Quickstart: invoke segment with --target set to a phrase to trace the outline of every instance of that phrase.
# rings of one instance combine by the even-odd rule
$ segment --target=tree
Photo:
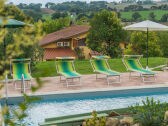
[[[168,14],[164,14],[161,18],[162,23],[163,22],[167,22],[168,20]]]
[[[4,8],[0,14],[0,16],[4,16],[4,17],[8,16],[12,16],[12,18],[16,18],[14,19],[22,21],[27,20],[32,21],[32,18],[31,17],[24,14],[24,12],[17,7],[13,5],[5,5]]]
[[[51,18],[53,19],[57,19],[62,17],[63,18],[67,17],[69,15],[65,12],[57,12],[53,13]]]
[[[122,13],[118,12],[117,13],[118,18],[121,18],[121,14]]]
[[[43,23],[43,28],[44,32],[49,33],[51,33],[61,29],[61,28],[69,26],[70,22],[70,18],[66,17],[67,18],[61,18],[54,20],[47,20],[44,22]]]
[[[122,33],[123,33],[122,26],[120,21],[117,17],[117,14],[114,12],[109,11],[105,10],[103,10],[95,14],[93,18],[90,23],[91,27],[88,34],[87,39],[87,43],[89,47],[93,50],[100,52],[102,52],[113,57],[118,55],[119,47],[119,43],[123,36]]]
[[[158,33],[159,39],[159,43],[161,47],[162,53],[163,51],[163,56],[166,57],[168,57],[168,50],[167,52],[168,46],[167,42],[168,38],[168,33],[166,32],[160,32]]]
[[[137,2],[138,5],[142,5],[143,3],[143,1],[139,0]]]
[[[50,8],[50,7],[55,5],[55,3],[49,2],[48,1],[45,5],[46,8]]]
[[[6,48],[6,61],[3,55],[0,58],[0,71],[2,71],[2,73],[0,73],[0,80],[4,80],[4,77],[9,74],[9,69],[8,71],[7,67],[9,64],[9,59],[11,59],[19,56],[24,53],[24,51],[22,47],[26,47],[26,46],[35,44],[36,43],[40,40],[43,35],[42,29],[42,22],[38,22],[36,26],[34,27],[26,26],[23,28],[21,28],[15,29],[15,32],[9,30],[12,30],[3,28],[0,31],[0,44],[2,44],[5,37],[11,32],[13,32],[14,33],[7,38],[8,39],[12,40],[8,44]],[[11,109],[8,105],[4,104],[1,109],[1,116],[0,125],[11,126],[16,126],[20,125],[25,126],[29,125],[22,122],[27,115],[27,113],[26,112],[31,102],[38,99],[30,97],[24,93],[23,96],[23,102],[20,102],[18,106],[18,109],[14,110],[11,110]],[[14,7],[10,9],[8,7],[10,6],[5,4],[5,0],[0,0],[0,12],[1,16],[9,17],[13,12],[14,16],[14,17],[21,18],[20,15],[20,13],[14,13],[16,12],[20,12],[22,11],[18,9],[17,11],[12,12],[13,8],[18,8],[16,7],[11,6],[9,7]],[[34,92],[43,85],[39,79],[35,79],[37,80],[37,86],[33,86],[32,88],[32,92]],[[0,84],[0,89],[2,89],[3,85],[1,81]],[[23,18],[22,18],[26,23],[30,23],[30,22]],[[4,19],[2,22],[2,23],[6,23],[5,19],[3,18],[1,19]],[[6,66],[6,69],[4,69],[4,66]]]
[[[41,10],[42,4],[41,3],[33,4],[35,3],[30,3],[28,7],[28,9],[34,9],[32,10],[40,12]]]
[[[135,21],[137,21],[140,17],[141,19],[141,16],[138,12],[134,12],[132,15],[132,19]]]
[[[107,9],[107,4],[109,4],[105,1],[92,1],[89,3],[88,4],[85,0],[84,2],[82,1],[70,1],[66,2],[55,4],[50,5],[48,2],[45,6],[46,6],[46,7],[57,11],[64,12],[70,12],[78,14],[83,13],[87,13],[87,14],[91,12],[95,12],[103,9]]]
[[[140,54],[138,55],[144,54],[142,55],[146,56],[146,46],[147,42],[146,33],[142,32],[133,32],[131,35],[129,46],[128,46],[129,48],[125,50],[125,52],[129,52],[129,53],[131,52],[133,54]],[[157,56],[161,56],[163,55],[159,42],[159,38],[155,32],[149,32],[148,43],[149,41],[149,49],[148,47],[149,56],[153,57]]]
[[[35,22],[37,22],[37,21],[42,19],[42,14],[33,10],[24,10],[24,13],[28,16],[32,17]]]
[[[26,10],[24,9],[28,9],[38,12],[42,11],[41,10],[42,4],[40,3],[34,4],[36,3],[30,3],[29,5],[22,3],[21,3],[16,6],[21,9],[22,9]]]
[[[144,0],[143,3],[144,4],[153,4],[153,1],[151,0]]]
[[[126,7],[125,6],[124,11],[140,11],[144,10],[143,6],[137,5],[130,5]]]
[[[17,5],[18,8],[23,9],[27,9],[28,5],[23,3],[21,3]]]
[[[154,12],[150,12],[152,13],[149,13],[149,19],[153,21],[155,21],[156,14],[155,16]]]
[[[22,22],[27,21],[28,21],[32,23],[33,22],[32,18],[24,14],[24,12],[22,11],[17,7],[13,5],[4,5],[2,10],[1,11],[0,16],[4,17],[13,16],[11,17],[17,20],[24,21]],[[12,35],[14,31],[16,31],[15,29],[11,29],[7,32],[5,33],[7,34],[5,38],[7,43],[11,43],[12,40],[13,42],[12,37]],[[3,49],[3,43],[0,42],[0,49]],[[1,59],[3,55],[2,50],[0,53],[0,59]]]
[[[168,10],[168,5],[166,4],[162,4],[164,5],[161,5],[157,8],[163,10]]]
[[[154,6],[154,5],[150,7],[150,9],[155,10],[159,9],[158,8],[158,6]]]
[[[89,19],[88,18],[84,16],[85,17],[82,17],[76,21],[76,24],[81,25],[88,25],[89,23]]]

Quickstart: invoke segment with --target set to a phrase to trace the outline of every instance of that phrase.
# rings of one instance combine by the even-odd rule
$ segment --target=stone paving
[[[82,75],[81,80],[81,84],[82,85],[78,86],[67,87],[65,81],[61,81],[60,83],[60,78],[59,76],[53,77],[49,77],[41,78],[42,81],[44,81],[44,83],[43,87],[39,89],[36,93],[39,94],[44,94],[58,92],[62,92],[69,91],[73,92],[74,91],[91,90],[93,89],[94,90],[109,89],[114,89],[127,87],[128,88],[137,87],[141,88],[147,86],[151,86],[162,85],[168,86],[168,72],[156,72],[158,73],[156,76],[156,81],[154,82],[146,83],[142,82],[140,77],[138,78],[131,78],[131,80],[129,80],[129,73],[122,73],[121,76],[121,83],[113,83],[108,86],[107,82],[104,75],[101,75],[97,76],[102,78],[96,80],[96,75],[94,74],[86,75]],[[8,96],[14,96],[21,95],[20,90],[15,90],[12,82],[9,82],[8,85]],[[26,93],[31,94],[31,91],[27,89],[26,92]],[[35,80],[32,81],[33,85],[37,85],[36,84]],[[1,93],[2,94],[4,94],[5,90],[4,91],[5,87]],[[114,81],[115,78],[111,78],[111,81]],[[19,83],[18,81],[18,85],[19,87]]]

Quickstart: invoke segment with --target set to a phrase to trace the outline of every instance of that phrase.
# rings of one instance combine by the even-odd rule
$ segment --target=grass
[[[34,71],[32,71],[33,77],[48,77],[57,76],[55,64],[55,61],[46,61],[44,62],[40,62],[36,64],[36,67]],[[80,73],[81,74],[93,74],[93,71],[91,66],[89,60],[76,60],[75,63],[76,71]],[[122,60],[118,58],[119,59],[111,59],[109,60],[109,64],[111,68],[111,69],[115,70],[119,72],[126,72],[125,66],[123,65]],[[165,64],[166,62],[166,58],[156,57],[158,58],[154,57],[156,58],[149,58],[149,68],[154,67]],[[142,58],[141,61],[142,65],[145,67],[146,63],[146,59],[144,58]]]
[[[139,14],[143,17],[142,18],[143,20],[148,19],[149,13],[154,12],[154,13],[156,16],[156,20],[160,20],[161,18],[164,14],[168,14],[168,11],[166,10],[147,10],[145,11],[135,11],[140,13]],[[129,12],[121,12],[121,17],[124,18],[128,19],[132,19],[132,14],[135,12],[131,11]]]
[[[155,19],[156,17],[156,20],[160,20],[161,18],[164,14],[168,14],[168,11],[166,10],[146,10],[144,11],[135,11],[137,12],[141,14],[139,15],[141,15],[143,20],[144,20],[148,19],[149,15],[149,13],[154,12],[155,16],[156,15]],[[134,11],[131,11],[127,12],[121,12],[121,17],[127,19],[132,19],[132,15],[134,12]],[[44,14],[43,13],[42,18],[46,20],[51,19],[51,14]]]
[[[42,17],[42,19],[48,20],[51,19],[51,14],[43,14]]]

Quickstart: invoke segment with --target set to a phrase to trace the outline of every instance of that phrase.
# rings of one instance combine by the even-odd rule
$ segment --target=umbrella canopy
[[[0,21],[0,27],[7,28],[14,28],[23,27],[27,25],[26,23],[13,19],[3,19],[1,16]],[[5,24],[4,22],[5,20]]]
[[[132,31],[130,30],[135,31],[145,31],[147,34],[147,47],[146,45],[147,55],[146,53],[147,57],[146,55],[147,59],[147,64],[146,68],[148,68],[148,32],[151,31],[168,31],[168,26],[157,23],[149,20],[145,20],[147,21],[144,21],[137,23],[124,27],[125,30],[129,30]]]
[[[125,30],[129,30],[142,31],[148,31],[146,30],[151,31],[167,31],[168,30],[168,26],[157,23],[149,20],[145,20],[147,21],[144,21],[137,23],[124,27]]]
[[[33,26],[29,24],[27,24],[25,23],[14,19],[4,18],[6,17],[0,17],[0,28],[17,28],[27,26]],[[3,60],[6,60],[6,46],[5,37],[4,40],[4,57],[5,59]],[[5,67],[4,68],[5,70]]]

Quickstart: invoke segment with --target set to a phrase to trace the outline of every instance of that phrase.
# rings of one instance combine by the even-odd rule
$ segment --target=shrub
[[[167,22],[168,20],[168,14],[164,14],[163,16],[162,14],[161,21],[162,22]]]
[[[137,53],[133,52],[132,48],[132,44],[128,44],[127,48],[124,50],[124,54],[127,55],[132,55]]]
[[[92,114],[93,117],[85,121],[85,122],[84,126],[105,126],[106,125],[106,121],[105,117],[99,117],[101,118],[97,117],[97,115],[96,111],[93,111]]]
[[[134,105],[136,106],[131,106],[130,109],[133,114],[136,114],[136,116],[134,116],[135,123],[136,122],[140,124],[140,126],[162,126],[164,121],[164,114],[168,108],[168,107],[167,103],[160,103],[160,100],[156,101],[152,98],[150,99],[147,97],[145,101],[143,99],[142,104],[142,106],[141,106],[138,104]]]
[[[132,15],[132,19],[135,21],[136,21],[141,18],[141,17],[140,13],[136,12],[135,11]]]

